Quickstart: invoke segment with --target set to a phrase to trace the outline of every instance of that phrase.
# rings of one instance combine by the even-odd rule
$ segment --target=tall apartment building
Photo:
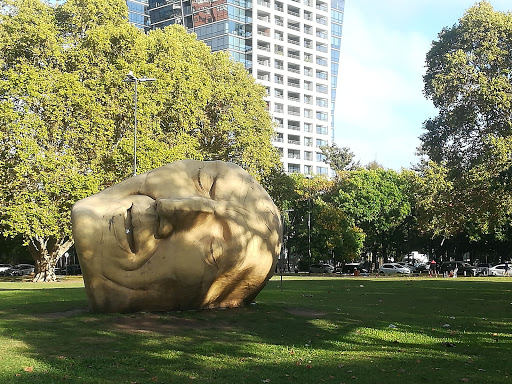
[[[342,28],[345,0],[149,0],[149,12],[152,30],[174,24],[181,24],[211,47],[212,51],[224,50],[229,52],[233,59],[242,63],[245,67],[267,90],[267,102],[277,128],[274,145],[279,149],[285,170],[290,173],[319,174],[329,174],[330,170],[319,147],[331,144],[334,138],[333,123]]]
[[[128,17],[130,22],[139,28],[145,31],[150,30],[150,22],[148,8],[148,0],[125,0],[128,8]]]

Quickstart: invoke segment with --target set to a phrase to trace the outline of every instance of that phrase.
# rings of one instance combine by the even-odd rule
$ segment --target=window
[[[321,139],[316,139],[316,147],[326,146],[328,145],[327,140]]]
[[[326,156],[323,154],[319,152],[316,152],[316,161],[319,162],[324,162],[326,160]]]
[[[284,77],[281,75],[276,74],[274,77],[274,82],[277,84],[283,84],[284,81]]]
[[[299,159],[300,159],[300,150],[290,149],[288,149],[288,158]]]
[[[324,112],[317,111],[316,113],[316,117],[318,120],[327,121],[328,119],[328,113]]]
[[[326,53],[328,52],[328,48],[327,44],[320,43],[316,43],[316,49],[317,51]]]
[[[283,142],[283,133],[277,133],[275,140],[275,142]]]
[[[304,89],[307,90],[313,90],[313,83],[309,81],[304,81]]]
[[[328,173],[328,168],[326,167],[319,167],[315,168],[317,169],[317,174],[322,175],[327,175]]]
[[[317,56],[316,58],[316,62],[318,65],[327,66],[328,64],[327,60],[326,58],[321,56]]]
[[[313,158],[312,153],[311,151],[305,151],[304,154],[304,160],[311,161],[312,161]]]
[[[331,21],[337,23],[342,24],[343,22],[343,13],[335,10],[331,10]]]
[[[277,103],[275,103],[274,110],[275,112],[279,113],[283,113],[284,109],[283,108],[283,104]]]
[[[316,105],[320,107],[328,107],[328,99],[324,98],[317,98],[316,101]]]
[[[288,106],[288,114],[294,116],[300,116],[300,107]]]
[[[334,36],[342,36],[342,26],[343,25],[339,24],[332,23],[331,26],[331,34]]]
[[[313,97],[310,95],[304,95],[304,103],[307,104],[312,104],[313,102]]]
[[[316,87],[316,91],[319,93],[324,93],[324,94],[328,93],[328,86],[324,84],[318,84],[317,82]]]
[[[308,67],[304,67],[304,75],[309,76],[313,76],[313,72],[312,68]]]
[[[283,119],[281,118],[275,118],[275,123],[277,128],[284,128]],[[281,136],[282,139],[282,134],[280,134]],[[282,143],[282,140],[281,141]]]
[[[288,100],[296,102],[300,102],[300,94],[296,92],[288,92]]]
[[[284,54],[284,50],[283,46],[279,45],[275,45],[274,52],[278,55],[282,55]]]
[[[274,91],[276,99],[277,98],[283,98],[284,93],[282,89],[277,89],[277,87]]]
[[[289,144],[300,145],[300,136],[296,135],[288,135],[288,142]]]
[[[326,30],[321,29],[317,29],[316,32],[316,36],[322,39],[326,39],[328,38],[328,34]]]
[[[304,109],[304,117],[307,118],[313,118],[313,111],[309,109]]]
[[[304,168],[304,174],[307,175],[311,175],[312,173],[312,166],[310,165],[305,165]],[[309,160],[311,160],[310,158]]]
[[[317,70],[316,73],[316,78],[324,80],[326,80],[328,79],[328,75],[327,71],[319,70]]]
[[[288,122],[288,129],[298,131],[300,131],[300,121],[296,121],[290,120]]]
[[[283,61],[281,60],[275,60],[274,65],[274,66],[276,69],[280,69],[280,70],[284,69]]]
[[[308,53],[304,53],[304,61],[307,62],[312,63],[313,61],[313,55]]]
[[[313,139],[310,137],[304,137],[304,145],[307,146],[312,147],[313,145]],[[309,153],[311,153],[310,151]]]
[[[313,132],[313,125],[310,123],[304,123],[304,132],[310,133]]]
[[[316,128],[316,133],[318,134],[327,135],[328,133],[328,127],[323,125],[317,125]]]
[[[288,164],[288,172],[291,173],[300,173],[300,165],[298,164]]]

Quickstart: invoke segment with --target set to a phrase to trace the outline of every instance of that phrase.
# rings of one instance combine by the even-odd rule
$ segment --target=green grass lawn
[[[0,282],[0,383],[255,383],[291,383],[296,384],[337,383],[512,383],[512,278],[328,278],[301,276],[284,277],[282,288],[279,277],[273,279],[258,297],[256,303],[245,308],[223,310],[125,314],[92,314],[87,312],[86,296],[81,280],[47,284],[20,282]]]

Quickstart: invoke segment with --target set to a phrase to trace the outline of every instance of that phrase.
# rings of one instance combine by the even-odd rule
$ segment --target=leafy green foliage
[[[386,257],[389,238],[411,212],[411,199],[408,193],[407,180],[404,174],[398,174],[392,170],[377,169],[375,170],[361,169],[356,171],[346,172],[340,174],[337,192],[333,199],[339,208],[348,216],[352,218],[357,226],[362,228],[367,237],[366,247],[376,255],[379,247],[384,257]]]
[[[426,95],[440,111],[437,116],[425,122],[426,133],[421,137],[422,145],[421,149],[431,162],[426,161],[417,168],[424,178],[418,187],[420,214],[424,216],[420,220],[426,230],[435,235],[452,236],[463,233],[475,241],[488,233],[504,233],[499,229],[507,226],[512,208],[508,177],[512,165],[510,161],[512,124],[512,14],[494,11],[489,1],[481,1],[467,11],[457,24],[442,31],[427,55],[427,72],[424,78]]]
[[[263,97],[265,92],[244,69],[223,53],[211,54],[209,48],[181,27],[175,26],[145,34],[128,23],[125,0],[70,0],[61,5],[51,6],[37,0],[0,0],[0,6],[5,10],[0,16],[0,180],[0,221],[3,234],[10,236],[22,235],[33,252],[39,272],[45,270],[43,279],[54,279],[52,268],[58,258],[70,245],[70,208],[74,202],[132,175],[134,128],[134,84],[122,81],[130,69],[138,77],[154,77],[158,81],[139,84],[137,102],[137,149],[138,171],[143,172],[173,161],[186,158],[229,161],[239,164],[264,184],[281,166],[278,153],[271,145],[273,130]]]

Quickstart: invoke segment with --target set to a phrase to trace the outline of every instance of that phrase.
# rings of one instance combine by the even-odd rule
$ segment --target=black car
[[[440,273],[444,274],[448,274],[452,272],[457,268],[457,276],[476,276],[476,267],[471,265],[468,263],[460,261],[451,261],[449,262],[443,262],[439,269]]]

